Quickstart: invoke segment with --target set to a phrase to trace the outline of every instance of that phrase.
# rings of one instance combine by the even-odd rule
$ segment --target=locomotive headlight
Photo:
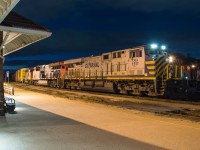
[[[197,67],[193,64],[190,66],[193,68]]]
[[[151,44],[151,49],[157,49],[158,47],[158,45],[156,44]]]
[[[169,62],[172,63],[174,59],[171,55],[169,58]]]
[[[162,50],[166,50],[166,46],[164,45],[162,45],[161,48]]]

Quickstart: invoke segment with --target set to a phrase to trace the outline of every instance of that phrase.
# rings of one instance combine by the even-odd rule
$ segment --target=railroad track
[[[116,94],[112,93],[108,93],[89,91],[74,90],[64,89],[59,89],[40,86],[36,86],[18,83],[13,83],[13,86],[27,90],[51,95],[66,98],[72,100],[82,100],[82,101],[98,103],[106,105],[113,106],[125,109],[142,111],[143,112],[154,113],[155,115],[159,115],[184,119],[186,119],[194,121],[200,121],[200,102],[196,102],[186,101],[164,99],[153,97],[143,97],[128,95]]]

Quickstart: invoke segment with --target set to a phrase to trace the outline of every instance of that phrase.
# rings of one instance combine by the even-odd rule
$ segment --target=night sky
[[[200,1],[196,0],[114,0],[31,0],[21,0],[14,9],[18,13],[48,28],[52,32],[52,36],[46,39],[6,56],[5,70],[16,69],[24,67],[31,67],[52,62],[93,55],[98,55],[102,53],[147,44],[155,43],[162,44],[166,44],[170,52],[178,52],[198,58],[200,57]]]

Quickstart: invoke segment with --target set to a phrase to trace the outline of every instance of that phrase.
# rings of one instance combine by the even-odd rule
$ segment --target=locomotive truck
[[[149,46],[141,46],[109,52],[96,56],[85,57],[58,62],[45,65],[41,65],[31,68],[22,68],[16,72],[16,76],[19,76],[19,72],[26,74],[20,78],[16,77],[17,81],[37,85],[45,85],[50,87],[76,89],[91,90],[121,93],[139,95],[174,97],[186,97],[190,94],[191,95],[200,91],[199,86],[199,81],[195,80],[189,80],[186,69],[180,64],[176,64],[173,56],[168,55],[164,46],[159,48],[154,45]]]

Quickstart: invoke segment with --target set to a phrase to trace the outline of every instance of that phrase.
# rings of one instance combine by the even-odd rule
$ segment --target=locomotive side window
[[[142,50],[139,51],[139,56],[137,57],[142,57]]]
[[[130,51],[130,58],[141,57],[142,57],[142,50],[139,50],[135,51]]]
[[[59,66],[53,66],[53,69],[61,69],[61,68],[60,64]]]
[[[130,58],[132,58],[136,57],[136,52],[134,51],[130,51]]]
[[[40,71],[40,67],[36,67],[36,71]]]
[[[118,52],[117,54],[117,58],[121,58],[121,52]]]
[[[117,52],[113,53],[113,58],[116,58],[116,53]]]
[[[136,52],[133,52],[133,56],[131,57],[136,57]]]
[[[122,52],[116,52],[112,54],[112,58],[121,58],[121,56]],[[104,54],[104,56],[105,56],[105,55]]]
[[[104,60],[109,59],[109,55],[104,55],[103,58]]]
[[[69,64],[65,66],[67,67],[65,68],[74,68],[74,64]]]

